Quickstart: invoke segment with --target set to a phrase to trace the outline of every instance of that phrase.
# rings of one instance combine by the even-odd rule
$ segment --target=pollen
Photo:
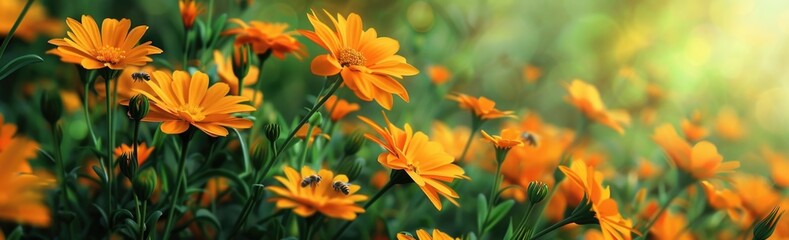
[[[347,48],[340,50],[340,51],[338,55],[338,60],[341,66],[344,67],[351,65],[363,66],[366,62],[366,59],[361,52],[351,48]]]
[[[177,113],[179,117],[185,121],[192,123],[201,121],[205,119],[205,115],[203,112],[203,108],[199,106],[191,105],[184,105],[177,109]]]
[[[126,51],[119,48],[106,45],[98,49],[97,49],[95,53],[96,59],[104,63],[116,64],[122,61],[126,56]]]

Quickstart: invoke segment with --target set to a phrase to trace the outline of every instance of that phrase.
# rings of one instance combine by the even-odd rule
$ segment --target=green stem
[[[305,136],[304,143],[305,144],[300,158],[300,162],[298,166],[299,170],[305,164],[306,160],[307,154],[310,148],[310,138],[314,129],[314,125],[308,125],[308,128]]]
[[[530,238],[531,240],[535,240],[561,227],[570,223],[572,223],[572,218],[566,218],[561,221],[556,223],[545,229],[537,233],[534,237]]]
[[[68,201],[67,197],[67,193],[68,189],[67,190],[66,174],[65,167],[63,162],[61,146],[59,135],[57,132],[57,126],[52,126],[53,139],[55,150],[55,156],[57,172],[57,178],[61,189],[59,198],[61,198],[64,206],[65,206],[67,201]],[[70,228],[69,225],[65,227]]]
[[[112,93],[111,88],[113,75],[113,70],[107,69],[102,69],[105,82],[105,99],[106,109],[107,131],[107,137],[108,135],[106,150],[107,161],[105,170],[108,177],[107,181],[108,191],[108,213],[113,213],[113,200],[114,176],[114,167],[115,167],[113,154],[114,138],[113,110]],[[108,234],[112,234],[112,230],[113,223],[112,219],[109,219]]]
[[[642,227],[641,231],[643,234],[637,239],[646,239],[649,231],[652,226],[657,220],[668,208],[672,201],[682,193],[685,188],[685,186],[681,186],[683,187],[677,187],[670,195],[666,202],[662,204],[660,208],[657,212],[656,215],[651,218],[644,227]]]
[[[143,240],[143,218],[140,204],[139,199],[136,193],[133,194],[134,198],[136,213],[136,221],[138,226],[138,230],[139,230],[137,234],[139,240]]]
[[[83,109],[84,107],[84,115],[88,130],[95,148],[99,151],[99,143],[93,128],[93,126],[91,123],[91,119],[89,110],[88,106],[89,98],[89,92],[90,88],[89,82],[93,82],[91,81],[85,81],[84,92]],[[104,168],[104,163],[100,161],[102,168]],[[94,76],[92,75],[94,74],[89,74],[89,78]]]
[[[484,122],[484,121],[472,114],[472,129],[469,137],[465,145],[462,153],[457,162],[462,162],[465,158],[476,133],[478,132]]]
[[[191,139],[191,136],[181,136],[182,140],[181,145],[181,151],[179,160],[178,165],[178,172],[176,178],[176,187],[171,200],[170,207],[168,211],[168,217],[165,228],[163,234],[164,234],[162,239],[169,239],[170,234],[170,230],[172,229],[175,212],[175,208],[177,203],[179,199],[182,186],[182,178],[186,177],[184,176],[185,168],[185,162],[187,154],[189,143]],[[183,133],[181,134],[191,135],[191,133]],[[193,131],[190,129],[186,131]]]
[[[529,203],[527,206],[527,210],[526,214],[524,214],[517,228],[517,232],[515,234],[515,239],[528,239],[531,237],[529,232],[527,231],[526,230],[527,222],[534,208],[534,204]]]
[[[185,44],[184,42],[183,62],[183,69],[184,71],[188,71],[188,59],[190,43],[190,36],[189,36],[191,32],[190,29],[184,28],[185,38],[184,40]]]
[[[16,30],[20,24],[27,12],[32,5],[34,1],[35,0],[28,0],[26,4],[23,8],[13,25],[3,42],[1,47],[0,48],[0,58],[3,56],[4,52],[8,45]]]
[[[390,181],[378,192],[365,204],[363,208],[366,210],[390,189],[396,184],[390,179]],[[354,222],[352,221],[346,221],[340,229],[332,238],[332,239],[336,240],[340,238],[345,230]]]
[[[236,221],[232,230],[227,239],[235,239],[235,237],[239,232],[243,226],[250,213],[253,206],[256,201],[255,200],[250,198],[246,202],[244,208],[243,208],[241,213],[242,213]]]

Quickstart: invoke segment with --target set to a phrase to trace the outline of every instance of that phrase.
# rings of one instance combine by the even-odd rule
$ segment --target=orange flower
[[[234,44],[238,46],[246,44],[250,44],[253,52],[259,55],[264,54],[269,51],[276,57],[280,59],[284,59],[285,55],[289,53],[299,59],[307,53],[303,50],[305,46],[299,42],[293,37],[296,33],[292,31],[284,32],[289,26],[284,23],[272,23],[257,21],[250,21],[249,24],[237,18],[229,19],[229,21],[238,25],[240,27],[227,30],[222,33],[224,35],[236,35]]]
[[[151,101],[150,112],[143,120],[149,122],[162,122],[160,129],[166,134],[181,134],[193,126],[199,129],[212,137],[225,136],[229,133],[225,127],[240,128],[249,128],[253,125],[251,120],[234,117],[232,113],[256,111],[254,107],[241,103],[250,99],[240,96],[226,96],[229,91],[229,86],[224,83],[216,83],[209,87],[208,75],[198,71],[192,76],[182,71],[177,71],[171,76],[161,71],[157,71],[152,74],[150,81],[144,81],[151,90],[141,89],[135,89],[139,93],[145,95]]]
[[[542,75],[542,71],[539,67],[532,65],[528,64],[530,65],[526,65],[523,69],[523,79],[524,79],[529,83],[533,83],[537,81]]]
[[[370,180],[370,184],[378,189],[381,189],[385,186],[389,179],[389,175],[390,174],[385,171],[376,171],[373,175]]]
[[[459,158],[462,153],[466,143],[466,140],[470,134],[470,129],[463,126],[450,127],[439,121],[435,121],[432,125],[431,138],[440,144],[441,144],[445,151],[455,158]],[[480,141],[472,141],[468,151],[469,154],[475,154],[484,151]],[[477,159],[474,157],[467,157],[467,159]]]
[[[371,120],[361,116],[358,117],[375,130],[381,138],[377,138],[371,134],[365,134],[366,138],[378,144],[387,151],[378,156],[379,163],[388,168],[395,170],[404,170],[419,187],[438,210],[443,209],[439,194],[457,206],[458,194],[444,183],[451,183],[454,179],[467,178],[463,169],[453,163],[454,158],[443,150],[440,144],[429,140],[426,134],[422,132],[414,132],[409,124],[405,124],[404,130],[397,127],[390,123],[384,114],[386,125],[383,129]]]
[[[505,117],[513,117],[514,119],[513,111],[502,111],[495,108],[495,102],[485,97],[474,98],[468,95],[458,93],[449,96],[448,99],[458,102],[460,107],[464,109],[468,109],[472,111],[477,117],[483,120],[493,119]]]
[[[117,89],[117,97],[119,103],[124,103],[134,96],[138,94],[134,89],[144,89],[147,91],[153,91],[143,82],[146,80],[136,80],[131,76],[136,73],[144,73],[150,76],[156,69],[149,65],[144,67],[130,66],[123,69],[115,81],[110,81],[110,87],[114,87],[114,84],[118,84]],[[94,85],[99,98],[105,98],[105,89],[106,85],[103,78],[99,78]],[[169,75],[169,71],[166,71]]]
[[[299,174],[295,169],[286,166],[284,169],[285,177],[278,176],[274,178],[281,183],[284,187],[274,186],[265,188],[278,196],[269,199],[270,202],[276,202],[276,209],[293,209],[293,212],[302,217],[309,217],[318,212],[328,217],[346,220],[354,220],[359,213],[365,213],[364,209],[354,203],[368,200],[367,196],[356,194],[360,189],[359,185],[352,184],[348,184],[349,192],[347,195],[333,189],[332,185],[336,182],[348,183],[348,177],[341,174],[335,176],[333,172],[325,169],[320,169],[317,173],[308,166],[304,166]],[[312,175],[318,175],[323,179],[313,186],[309,186],[301,187],[301,181]]]
[[[131,22],[128,18],[119,20],[108,18],[103,20],[101,32],[95,21],[91,16],[83,15],[81,23],[71,18],[67,18],[67,23],[70,29],[67,38],[49,40],[49,43],[58,47],[47,52],[59,56],[63,62],[79,64],[86,69],[100,69],[105,67],[116,70],[121,70],[129,66],[142,66],[153,60],[147,55],[163,53],[161,49],[152,46],[150,41],[137,45],[148,27],[144,25],[136,27],[129,31]]]
[[[585,193],[592,206],[592,210],[599,221],[600,228],[605,239],[631,239],[630,234],[633,230],[631,221],[625,218],[619,213],[618,206],[615,200],[610,197],[610,188],[602,186],[603,177],[602,173],[597,171],[593,167],[586,165],[582,160],[574,160],[571,164],[570,168],[563,166],[558,167],[571,181],[584,188]]]
[[[17,37],[29,42],[35,40],[39,33],[44,33],[52,36],[62,34],[63,25],[58,21],[53,20],[48,17],[45,9],[40,3],[33,3],[30,7],[14,33],[14,37]],[[5,0],[0,2],[0,36],[5,37],[7,36],[26,3],[24,0]]]
[[[319,136],[325,138],[326,140],[330,140],[330,136],[322,132],[322,129],[319,127],[314,127],[311,133],[310,134],[310,138],[308,142],[308,144],[312,144],[317,136]],[[295,134],[296,137],[301,139],[305,139],[307,136],[307,132],[309,128],[310,124],[306,124],[302,125],[302,126]]]
[[[325,101],[324,107],[330,114],[330,119],[334,122],[338,121],[343,118],[348,114],[357,111],[361,108],[358,104],[354,103],[350,103],[343,99],[339,99],[335,96],[331,96],[330,98]]]
[[[723,157],[717,151],[716,146],[711,143],[706,141],[702,141],[696,144],[691,148],[690,144],[684,139],[679,137],[674,127],[669,124],[664,124],[655,129],[653,139],[666,153],[673,164],[681,170],[689,174],[694,178],[699,180],[709,178],[720,172],[729,172],[739,167],[739,161],[734,161],[723,162]]]
[[[230,58],[226,58],[218,51],[214,51],[214,60],[217,67],[217,74],[219,77],[221,82],[228,84],[230,88],[230,94],[234,95],[238,95],[239,89],[239,79],[236,75],[233,69],[233,63]],[[255,100],[254,106],[260,106],[263,99],[263,93],[254,88],[254,87],[258,80],[259,74],[259,69],[255,66],[250,66],[250,67],[247,73],[243,78],[243,85],[242,96]]]
[[[399,44],[396,40],[385,37],[378,37],[375,29],[371,28],[363,32],[362,19],[356,13],[351,13],[347,19],[338,14],[336,19],[327,12],[326,13],[335,27],[334,31],[319,20],[313,11],[308,17],[315,31],[300,30],[299,32],[329,52],[330,53],[318,56],[311,61],[311,71],[315,74],[321,76],[332,76],[340,73],[344,83],[354,92],[356,96],[365,101],[370,101],[374,100],[387,110],[391,109],[393,102],[392,94],[398,95],[402,99],[407,102],[409,101],[408,93],[401,83],[393,79],[418,74],[418,70],[407,63],[405,58],[395,54],[399,48]]]
[[[50,181],[32,174],[32,169],[28,161],[36,157],[38,147],[37,143],[27,138],[15,136],[16,125],[4,123],[3,115],[0,115],[0,180],[4,185],[0,190],[0,219],[32,225],[38,227],[48,227],[50,223],[50,213],[44,201],[46,196],[45,190],[50,185]]]
[[[439,85],[444,83],[448,81],[452,78],[452,73],[445,66],[441,65],[436,65],[428,67],[428,74],[430,79],[434,84]]]
[[[596,87],[581,80],[575,79],[568,85],[564,85],[569,94],[566,99],[568,102],[576,107],[590,119],[613,129],[620,134],[624,134],[624,129],[622,125],[630,125],[630,118],[626,111],[620,110],[608,110],[602,101],[598,91]]]
[[[145,144],[147,143],[140,143],[138,146],[138,165],[141,166],[143,165],[155,148],[156,147],[150,147],[150,148]],[[115,157],[119,157],[124,153],[133,153],[133,145],[131,146],[126,144],[122,144],[122,145],[114,149],[114,153]]]
[[[742,209],[742,202],[739,196],[734,192],[728,189],[719,190],[714,187],[710,182],[706,181],[702,181],[701,184],[703,186],[705,193],[707,197],[707,201],[710,206],[715,209],[726,210],[729,215],[732,219],[740,219],[742,214],[740,212]]]
[[[484,138],[489,141],[493,143],[495,148],[508,150],[514,147],[524,146],[524,141],[520,131],[514,128],[506,128],[501,131],[501,136],[495,135],[492,136],[483,130],[481,131]]]
[[[692,142],[699,141],[707,135],[707,131],[701,124],[701,114],[699,111],[695,111],[691,119],[690,120],[686,119],[682,119],[681,126],[682,130],[685,135],[687,140]]]
[[[655,222],[650,231],[652,237],[657,240],[693,240],[694,238],[690,232],[685,229],[688,224],[685,216],[681,215],[676,215],[669,212],[664,212]]]
[[[658,176],[660,173],[660,169],[651,161],[643,157],[639,159],[637,174],[640,179],[649,179]]]
[[[720,110],[716,120],[716,125],[715,127],[718,134],[723,138],[727,140],[737,140],[742,138],[745,134],[745,129],[743,124],[738,116],[736,111],[733,108],[727,107]]]
[[[784,155],[778,153],[767,147],[762,147],[762,155],[767,161],[770,165],[770,171],[772,178],[776,185],[784,188],[789,187],[789,175],[785,174],[789,171],[789,159]]]
[[[417,234],[417,238],[415,238],[411,235],[406,233],[401,232],[397,234],[397,240],[453,240],[458,240],[461,238],[454,238],[443,232],[437,229],[433,230],[432,237],[425,229],[420,229],[416,232]]]
[[[202,5],[198,4],[193,0],[179,0],[179,8],[183,24],[185,29],[191,29],[198,15],[200,15],[203,11]]]
[[[732,184],[734,190],[742,201],[742,205],[745,210],[744,214],[739,219],[731,219],[739,224],[743,229],[747,228],[755,221],[767,215],[772,209],[781,202],[781,193],[776,191],[772,183],[762,176],[739,174],[732,176]]]
[[[230,199],[230,194],[222,195],[223,191],[224,192],[229,188],[228,179],[223,177],[212,177],[206,181],[205,190],[200,194],[200,198],[198,199],[200,206],[206,207],[210,206],[212,201],[222,201]],[[216,199],[221,196],[225,196],[221,199]]]

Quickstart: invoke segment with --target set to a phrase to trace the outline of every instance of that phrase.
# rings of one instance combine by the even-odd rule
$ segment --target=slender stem
[[[190,43],[190,38],[189,36],[191,32],[190,29],[186,28],[184,28],[184,34],[185,32],[184,38],[185,36],[184,42],[183,63],[183,69],[184,71],[188,71],[188,59]]]
[[[138,227],[139,232],[137,233],[138,239],[142,240],[143,238],[142,234],[143,228],[141,209],[139,199],[136,193],[132,195],[134,196],[134,198],[136,213],[136,220]]]
[[[228,238],[229,239],[235,239],[235,237],[239,232],[243,226],[246,221],[247,218],[256,202],[255,200],[250,197],[245,204],[244,208],[243,208],[241,213],[242,213],[236,221],[232,230]]]
[[[529,203],[527,207],[527,210],[526,214],[524,214],[518,227],[517,226],[517,231],[515,235],[515,239],[528,239],[531,237],[529,231],[526,231],[527,222],[534,208],[534,204]],[[522,232],[525,231],[527,232]]]
[[[13,25],[3,42],[1,47],[0,48],[0,58],[3,56],[4,52],[8,45],[16,30],[20,24],[27,12],[32,5],[34,1],[35,0],[28,0],[26,4],[23,8]]]
[[[533,237],[529,239],[534,240],[538,239],[544,235],[549,233],[559,228],[572,222],[573,220],[570,218],[566,218],[561,221],[556,223],[545,229],[537,233],[534,237]]]
[[[319,230],[321,225],[323,225],[319,223],[324,220],[324,215],[320,214],[315,218],[313,219],[307,219],[308,226],[307,231],[306,238],[307,240],[311,240],[314,233],[315,233]]]
[[[488,209],[492,209],[492,207],[495,203],[496,199],[496,193],[499,188],[500,183],[502,178],[501,173],[501,168],[502,164],[497,162],[497,166],[496,171],[494,176],[494,180],[489,197],[488,205]]]
[[[385,193],[395,185],[395,182],[394,184],[391,180],[378,192],[364,205],[364,209],[366,210],[381,197]],[[332,239],[336,240],[340,238],[345,230],[354,222],[352,221],[346,221],[340,229],[332,238]]]
[[[90,87],[88,83],[90,81],[85,81],[84,91],[83,110],[86,123],[93,143],[95,148],[98,150],[99,146],[99,143],[95,133],[93,129],[93,125],[91,123],[91,119],[89,110],[88,106],[89,98],[89,91]],[[104,167],[103,162],[100,161],[103,169]]]
[[[175,212],[175,208],[177,203],[179,199],[182,186],[182,178],[184,178],[185,166],[185,162],[187,154],[189,143],[191,137],[182,137],[182,147],[180,156],[178,164],[178,171],[176,179],[176,187],[171,199],[170,208],[168,212],[168,217],[165,228],[163,234],[164,234],[162,239],[169,239],[170,234],[170,230],[172,229]],[[181,133],[184,134],[191,134],[189,133]]]
[[[459,158],[457,162],[461,162],[464,160],[467,153],[474,138],[474,137],[481,127],[484,121],[480,120],[475,116],[472,113],[472,130],[468,139],[465,145],[462,153]]]
[[[108,177],[107,181],[108,189],[108,213],[113,213],[113,195],[114,169],[115,163],[114,165],[113,148],[114,144],[113,141],[114,136],[113,111],[112,93],[111,89],[113,70],[106,69],[102,69],[105,83],[105,99],[106,109],[107,131],[107,137],[108,135],[106,150],[107,163],[105,170]],[[109,219],[109,224],[108,228],[110,229],[109,233],[110,235],[113,223],[112,219]]]
[[[682,193],[685,188],[684,185],[683,187],[679,187],[674,190],[664,204],[662,204],[660,208],[657,212],[656,215],[651,218],[644,227],[642,227],[641,231],[643,234],[637,239],[646,239],[649,231],[652,226],[659,218],[668,208],[672,201]]]
[[[68,193],[66,178],[66,174],[65,167],[63,162],[61,146],[57,131],[57,126],[52,126],[53,142],[54,142],[57,173],[57,178],[60,185],[61,190],[59,196],[62,200],[64,207],[68,201],[67,197]],[[70,224],[66,226],[64,226],[70,230]],[[61,221],[64,219],[60,219]]]
[[[314,129],[314,125],[308,125],[308,127],[307,131],[305,135],[304,144],[305,144],[300,158],[300,162],[298,166],[299,170],[305,164],[308,151],[309,151],[311,144],[310,138],[312,137],[312,132]]]
[[[265,52],[259,59],[258,66],[258,77],[254,90],[260,90],[262,86],[263,78],[263,70],[264,64],[270,54],[270,53],[266,54]],[[257,99],[257,94],[253,94],[252,98],[252,102],[253,106],[256,103]],[[267,50],[270,51],[272,50]]]

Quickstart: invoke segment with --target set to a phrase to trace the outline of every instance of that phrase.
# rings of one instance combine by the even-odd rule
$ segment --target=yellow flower
[[[452,203],[458,205],[457,200],[460,196],[444,183],[451,183],[454,179],[467,178],[463,169],[453,163],[454,158],[443,150],[442,146],[438,143],[428,139],[427,135],[422,132],[414,132],[409,124],[405,124],[404,130],[397,127],[390,123],[384,114],[386,125],[383,129],[371,120],[362,116],[358,117],[375,130],[381,138],[377,138],[371,134],[365,134],[366,138],[378,144],[387,151],[378,156],[379,163],[388,168],[395,170],[404,170],[419,187],[438,210],[442,210],[442,204],[439,195],[444,197]]]
[[[250,21],[249,24],[237,18],[229,19],[229,21],[238,25],[240,27],[229,29],[222,33],[224,35],[236,35],[234,44],[238,46],[246,44],[250,44],[253,52],[259,55],[269,52],[279,59],[283,59],[288,52],[300,60],[302,56],[306,56],[305,47],[293,37],[297,33],[292,31],[287,32],[285,31],[289,26],[284,23],[272,23],[257,21]]]
[[[452,74],[449,70],[449,69],[442,65],[436,65],[428,67],[428,74],[430,79],[434,84],[439,85],[440,85],[448,81],[452,78]]]
[[[234,95],[238,95],[239,89],[239,79],[236,75],[233,69],[233,63],[230,58],[226,58],[218,51],[214,51],[214,61],[217,67],[217,74],[219,77],[221,82],[228,84],[230,88],[230,94]],[[246,76],[243,77],[243,85],[242,96],[256,100],[253,104],[255,106],[260,106],[263,99],[263,93],[254,88],[254,87],[258,80],[259,74],[259,69],[255,66],[250,66]]]
[[[620,134],[624,134],[624,129],[622,125],[630,125],[630,118],[626,111],[620,110],[608,110],[602,101],[599,92],[595,86],[577,79],[572,81],[569,85],[564,85],[569,94],[566,99],[568,102],[576,107],[590,119],[615,130]]]
[[[716,146],[711,143],[706,141],[702,141],[696,144],[691,148],[690,144],[684,139],[679,137],[674,127],[669,124],[664,124],[655,129],[653,139],[666,153],[673,164],[681,170],[689,174],[696,179],[702,180],[711,177],[720,172],[729,172],[739,167],[739,161],[733,161],[723,162],[723,158],[717,151]]]
[[[152,46],[150,41],[137,45],[148,27],[144,25],[136,27],[129,31],[131,22],[128,18],[119,20],[108,18],[103,20],[101,31],[92,16],[83,15],[81,23],[71,18],[67,18],[67,23],[70,29],[67,38],[49,40],[49,43],[58,47],[47,52],[59,56],[63,62],[76,64],[80,64],[84,69],[100,69],[105,67],[116,70],[121,70],[129,66],[142,66],[153,60],[147,55],[163,53],[161,49]]]
[[[417,238],[415,238],[409,234],[402,233],[398,233],[397,236],[397,240],[458,240],[461,238],[454,238],[445,233],[440,231],[441,230],[435,229],[433,230],[432,237],[426,230],[422,229],[418,229],[416,233],[417,233]]]
[[[352,112],[358,111],[361,107],[355,103],[350,103],[343,99],[339,99],[335,96],[331,96],[330,98],[326,100],[324,106],[330,113],[330,119],[335,122],[343,118],[348,114]]]
[[[354,92],[356,96],[365,101],[370,101],[374,100],[387,110],[391,109],[393,102],[392,94],[397,95],[405,101],[409,101],[408,93],[401,83],[393,79],[418,74],[418,70],[407,63],[405,58],[395,54],[399,48],[399,44],[395,39],[384,37],[378,37],[376,30],[371,28],[363,32],[362,19],[356,13],[351,13],[347,19],[338,14],[336,19],[327,12],[326,13],[335,27],[334,31],[319,20],[313,11],[308,17],[315,31],[300,30],[299,32],[329,52],[330,53],[315,57],[311,63],[311,71],[315,74],[321,76],[332,76],[340,73],[344,83]]]
[[[603,174],[580,160],[574,160],[569,168],[561,165],[559,168],[571,181],[584,188],[585,193],[592,206],[592,210],[599,221],[600,228],[605,239],[631,239],[630,232],[633,231],[632,222],[622,216],[619,212],[617,202],[610,197],[610,188],[602,186]]]
[[[683,119],[681,123],[681,127],[684,134],[687,140],[693,142],[698,141],[707,136],[707,130],[702,126],[701,121],[701,112],[695,111],[691,119]]]
[[[145,142],[138,145],[138,154],[137,158],[139,167],[143,165],[155,148],[153,147],[148,147]],[[133,153],[133,145],[122,144],[121,146],[115,148],[113,153],[116,158],[121,156],[124,152],[128,154]]]
[[[27,160],[35,158],[38,147],[37,143],[27,138],[14,136],[16,129],[16,125],[4,123],[2,114],[0,117],[0,180],[4,185],[0,190],[0,219],[32,225],[38,227],[48,227],[50,223],[50,212],[44,201],[46,196],[45,187],[46,189],[51,182],[32,174],[32,169]]]
[[[201,5],[196,3],[196,1],[192,0],[179,0],[178,5],[179,3],[179,8],[183,24],[185,29],[191,29],[198,15],[199,15],[204,11]]]
[[[46,9],[40,4],[35,1],[30,7],[14,33],[14,37],[17,37],[29,42],[33,41],[40,33],[52,36],[62,34],[63,26],[59,21],[52,20],[47,16]],[[0,2],[0,36],[5,37],[7,36],[26,3],[26,0],[5,0]]]
[[[276,209],[293,209],[293,212],[302,217],[309,217],[318,212],[328,217],[346,220],[354,220],[359,213],[365,213],[364,209],[356,205],[356,202],[366,201],[368,196],[356,194],[360,189],[359,185],[349,184],[349,194],[345,194],[334,189],[332,185],[336,182],[348,183],[348,177],[341,174],[335,176],[333,172],[325,169],[320,169],[317,173],[308,166],[304,166],[299,174],[295,169],[286,166],[284,169],[285,177],[278,176],[274,178],[281,183],[284,187],[274,186],[267,187],[267,189],[278,196],[268,199],[272,202],[276,202]],[[308,185],[303,188],[301,183],[304,179],[313,175],[321,176],[321,180],[313,186]]]
[[[216,83],[209,87],[208,75],[198,71],[192,76],[182,71],[175,71],[172,76],[160,71],[156,71],[152,75],[150,81],[144,81],[151,90],[141,89],[134,89],[139,93],[145,95],[151,101],[150,112],[143,120],[149,122],[162,122],[160,129],[166,134],[178,134],[187,131],[192,125],[212,137],[225,136],[229,133],[225,127],[240,128],[249,128],[253,125],[251,120],[234,117],[233,113],[256,111],[254,107],[242,103],[250,99],[240,96],[226,96],[229,91],[229,86],[224,83]]]
[[[448,98],[454,101],[458,102],[460,107],[472,111],[475,116],[483,120],[493,119],[505,117],[513,117],[514,119],[513,111],[502,111],[495,108],[495,102],[485,97],[474,98],[468,95],[458,93],[449,96]]]
[[[495,135],[492,136],[483,130],[481,131],[484,138],[489,141],[493,143],[495,148],[500,149],[504,149],[508,150],[514,147],[524,146],[524,141],[520,131],[514,128],[506,128],[501,131],[501,136]]]

